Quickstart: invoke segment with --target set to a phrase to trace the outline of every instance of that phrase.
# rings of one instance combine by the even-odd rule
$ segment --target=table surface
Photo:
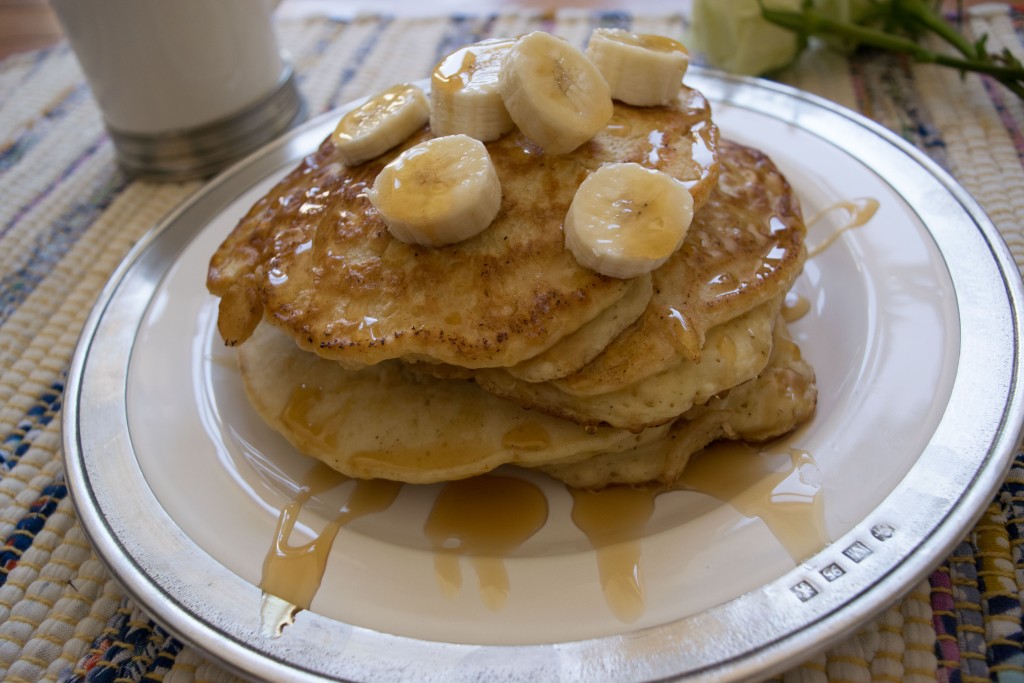
[[[132,180],[119,170],[101,120],[71,50],[60,43],[0,59],[0,350],[0,649],[0,676],[7,680],[230,680],[234,677],[193,647],[182,643],[136,606],[92,550],[78,522],[61,473],[60,420],[68,362],[87,314],[110,274],[131,245],[204,184],[199,181],[162,185]],[[1024,608],[1020,599],[1024,585],[1024,454],[1018,454],[1004,484],[975,527],[924,581],[842,642],[778,677],[787,680],[1024,680]],[[949,172],[978,200],[1001,232],[1019,267],[1024,257],[1024,104],[992,81],[877,53],[848,57],[816,50],[773,78],[817,94],[870,117],[918,147]],[[433,4],[416,15],[363,15],[363,5],[287,0],[277,15],[278,38],[293,58],[300,88],[312,116],[401,80],[425,76],[442,46],[540,26],[557,33],[582,36],[598,21],[682,35],[687,25],[687,3],[650,2],[623,12],[606,3],[557,13],[534,11],[532,4],[501,5],[501,14],[444,15],[452,6]],[[962,26],[972,37],[988,32],[990,49],[1008,49],[1024,60],[1024,13],[1012,5],[979,5]]]

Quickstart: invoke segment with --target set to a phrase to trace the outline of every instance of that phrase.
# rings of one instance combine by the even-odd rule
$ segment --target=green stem
[[[1021,99],[1024,100],[1024,88],[1018,80],[998,79],[1003,85]]]
[[[956,49],[965,57],[969,59],[983,58],[985,55],[979,55],[974,46],[957,31],[920,0],[896,0],[898,11],[907,15],[915,22],[930,30]]]
[[[924,63],[933,63],[962,70],[988,74],[1005,83],[1024,79],[1024,69],[1001,66],[991,62],[969,56],[964,59],[935,53],[922,47],[912,40],[886,32],[859,25],[836,21],[809,9],[799,12],[793,12],[763,8],[762,14],[766,20],[788,29],[807,35],[819,35],[823,34],[850,39],[862,44],[910,55],[917,61]]]

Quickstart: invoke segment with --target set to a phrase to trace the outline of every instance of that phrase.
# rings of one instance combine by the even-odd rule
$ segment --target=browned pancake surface
[[[692,455],[714,441],[721,439],[760,442],[785,434],[812,417],[818,401],[814,370],[802,357],[799,347],[789,336],[785,323],[781,319],[774,325],[774,343],[768,366],[755,378],[733,388],[702,405],[696,406],[685,413],[673,424],[666,438],[654,440],[620,452],[610,452],[588,457],[571,457],[562,462],[546,463],[536,467],[572,486],[580,488],[600,488],[615,484],[641,484],[655,480],[670,484],[680,476]]]
[[[537,464],[624,450],[664,437],[669,427],[649,429],[639,434],[608,428],[588,430],[579,425],[529,411],[482,391],[474,382],[441,380],[408,373],[408,364],[393,360],[354,370],[304,351],[279,330],[263,323],[238,351],[239,367],[251,405],[266,423],[304,453],[351,477],[380,478],[415,483],[448,481],[482,474],[506,463]]]
[[[565,248],[561,224],[578,185],[589,172],[609,161],[633,161],[671,173],[689,186],[698,206],[706,200],[717,179],[717,129],[711,124],[709,103],[697,92],[685,87],[676,106],[640,108],[618,105],[609,126],[573,153],[549,157],[516,131],[487,145],[502,184],[503,202],[496,220],[477,237],[438,249],[404,244],[392,238],[364,193],[379,171],[400,149],[358,167],[346,168],[339,163],[329,139],[251,209],[211,259],[207,282],[210,291],[221,298],[219,329],[229,345],[244,341],[264,315],[306,349],[331,359],[369,365],[390,358],[439,361],[470,368],[508,366],[539,354],[616,303],[626,293],[630,282],[606,277],[580,266]],[[405,146],[431,137],[426,129]]]
[[[788,289],[800,273],[806,256],[805,242],[806,230],[797,198],[781,172],[767,156],[754,149],[722,139],[719,146],[720,179],[704,206],[696,213],[682,248],[664,265],[653,273],[654,294],[641,317],[608,345],[602,353],[577,372],[554,382],[561,391],[585,397],[622,389],[677,363],[680,355],[699,360],[708,330],[777,297]]]

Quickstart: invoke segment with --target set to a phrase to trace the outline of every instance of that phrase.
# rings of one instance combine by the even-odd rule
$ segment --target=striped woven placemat
[[[0,61],[0,338],[0,633],[0,676],[9,681],[232,680],[232,676],[168,634],[135,606],[93,553],[77,521],[62,478],[59,425],[66,371],[80,328],[107,278],[132,244],[202,185],[198,182],[159,185],[127,179],[116,167],[110,144],[75,59],[66,45]],[[1024,680],[1021,621],[1024,566],[1019,539],[1024,528],[1024,456],[1018,456],[1006,482],[976,527],[927,580],[845,641],[780,677],[784,680]],[[852,60],[827,52],[810,52],[778,78],[867,114],[919,147],[955,176],[984,206],[1010,245],[1019,266],[1024,264],[1024,140],[1022,103],[992,82],[878,54]],[[348,20],[312,19],[279,21],[279,38],[292,57],[301,90],[313,115],[396,82],[426,77],[439,56],[469,41],[544,28],[581,45],[595,25],[632,26],[638,30],[679,35],[687,28],[684,16],[634,17],[627,13],[604,12],[420,18],[367,17]],[[990,33],[990,47],[1021,53],[1021,13],[997,7],[974,18],[964,27],[969,34]]]

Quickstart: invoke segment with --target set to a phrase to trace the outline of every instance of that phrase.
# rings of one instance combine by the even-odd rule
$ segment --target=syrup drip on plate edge
[[[797,563],[805,559],[829,542],[825,524],[820,472],[811,454],[795,448],[776,454],[740,442],[718,442],[692,456],[678,481],[671,485],[613,486],[595,491],[568,488],[573,498],[572,521],[594,548],[601,586],[609,609],[619,620],[630,624],[643,615],[646,604],[641,542],[658,496],[676,491],[690,491],[712,496],[747,518],[758,517]],[[490,474],[444,484],[422,529],[434,549],[435,578],[442,594],[453,600],[463,590],[462,561],[467,558],[477,576],[481,600],[490,611],[502,609],[512,588],[504,560],[544,526],[548,516],[547,499],[539,487],[521,478]],[[357,480],[340,512],[310,542],[294,547],[288,541],[302,508],[312,498],[352,480],[318,462],[306,473],[298,494],[280,512],[273,543],[264,560],[262,579],[261,625],[264,635],[278,637],[299,611],[308,609],[319,587],[335,537],[348,522],[389,508],[404,484],[383,480]],[[837,202],[808,221],[810,227],[835,210],[845,211],[847,220],[807,253],[812,258],[828,248],[844,231],[865,225],[880,207],[878,201],[870,198]],[[791,292],[781,311],[788,323],[807,314],[811,304],[803,297]]]

